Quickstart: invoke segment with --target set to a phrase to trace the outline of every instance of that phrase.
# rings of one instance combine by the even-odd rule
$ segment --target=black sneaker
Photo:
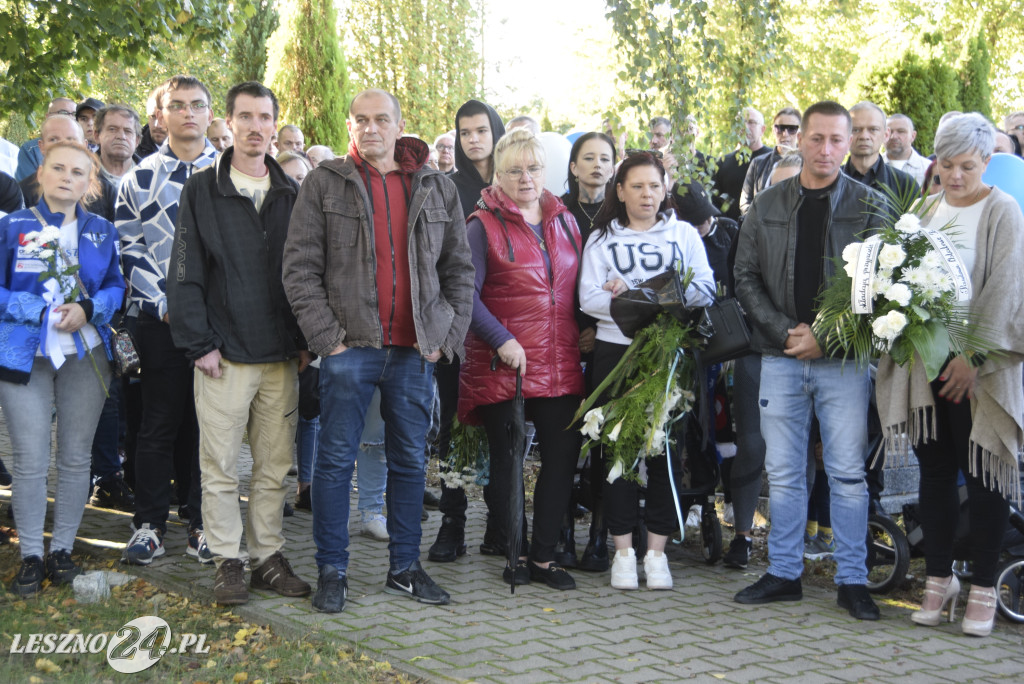
[[[69,584],[73,582],[74,578],[82,574],[82,569],[74,563],[71,559],[69,551],[65,550],[57,550],[50,553],[46,556],[44,564],[46,576],[55,585]]]
[[[576,583],[569,573],[555,562],[551,563],[548,568],[543,568],[530,561],[529,566],[529,572],[531,580],[541,581],[551,588],[559,590],[570,590],[576,588]]]
[[[299,491],[296,496],[295,502],[293,506],[295,510],[311,511],[311,487],[307,486],[306,488]]]
[[[339,572],[334,566],[326,565],[320,567],[316,590],[312,599],[312,605],[318,612],[337,613],[343,610],[348,595],[347,576]]]
[[[135,497],[120,473],[99,479],[95,482],[89,503],[96,507],[131,512],[135,512]]]
[[[283,508],[283,517],[290,517],[294,516],[295,512],[293,507],[286,501]]]
[[[752,541],[741,535],[737,535],[732,541],[728,550],[723,557],[723,563],[725,567],[737,569],[747,569],[749,561],[749,556],[752,546]]]
[[[21,566],[15,578],[10,586],[10,591],[19,596],[30,596],[38,593],[41,589],[41,585],[44,578],[44,565],[42,559],[38,556],[33,555],[23,559]]]
[[[870,595],[865,585],[839,585],[838,590],[837,604],[841,607],[847,609],[850,615],[861,620],[879,620],[880,612]]]
[[[439,587],[425,572],[416,560],[410,568],[398,574],[394,574],[389,571],[384,591],[391,594],[409,596],[422,603],[438,605],[444,605],[450,602],[450,595]]]
[[[466,554],[467,548],[464,536],[464,526],[452,518],[445,515],[435,541],[428,550],[428,560],[435,562],[454,562],[457,558]]]
[[[12,485],[13,479],[12,475],[7,469],[2,460],[0,460],[0,487],[8,487]]]
[[[746,604],[764,604],[779,601],[797,601],[802,599],[802,586],[799,578],[791,580],[775,576],[766,572],[758,581],[737,593],[734,598],[737,603]]]

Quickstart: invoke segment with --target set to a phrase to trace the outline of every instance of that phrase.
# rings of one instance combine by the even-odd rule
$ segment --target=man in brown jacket
[[[366,90],[353,98],[347,123],[352,141],[347,156],[324,162],[307,176],[294,207],[285,249],[283,277],[286,292],[311,351],[321,356],[321,437],[312,482],[313,531],[319,575],[312,606],[322,612],[341,612],[347,595],[349,488],[366,412],[375,388],[381,389],[381,413],[387,429],[387,488],[390,565],[385,592],[408,595],[423,603],[446,604],[451,597],[431,580],[419,564],[426,436],[431,420],[434,364],[460,359],[472,312],[474,272],[457,190],[441,172],[425,167],[429,147],[418,139],[401,137],[405,125],[397,98],[384,90]]]

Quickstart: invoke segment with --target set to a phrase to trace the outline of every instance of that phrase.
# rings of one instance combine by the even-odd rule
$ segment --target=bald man
[[[85,140],[83,130],[73,116],[57,115],[44,121],[38,141],[38,145],[40,164],[48,146],[60,141],[71,141],[84,144]],[[20,181],[20,185],[25,202],[25,206],[30,207],[36,205],[39,200],[39,188],[36,174],[34,171]]]
[[[34,138],[23,144],[18,152],[18,163],[15,175],[16,180],[21,181],[27,177],[33,175],[35,171],[42,162],[42,154],[39,147],[40,138]],[[59,97],[50,102],[46,115],[47,120],[56,116],[67,117],[74,121],[76,109],[76,102],[68,98]]]

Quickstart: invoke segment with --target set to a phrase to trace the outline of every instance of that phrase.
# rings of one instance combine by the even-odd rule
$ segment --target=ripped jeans
[[[759,401],[761,429],[766,445],[765,463],[770,487],[771,526],[768,539],[770,574],[787,579],[800,578],[803,568],[803,536],[806,520],[808,495],[806,474],[808,437],[813,416],[817,416],[820,425],[825,469],[831,488],[831,516],[836,548],[834,559],[837,564],[836,584],[866,584],[866,539],[868,504],[864,456],[867,445],[867,415],[870,386],[867,368],[858,368],[854,361],[823,359],[803,361],[787,357],[764,355],[762,359]]]

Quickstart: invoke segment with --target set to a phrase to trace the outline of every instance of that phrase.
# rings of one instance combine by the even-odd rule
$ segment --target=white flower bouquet
[[[639,477],[636,468],[641,459],[664,453],[671,439],[671,426],[693,408],[695,396],[691,389],[698,375],[693,356],[682,351],[699,345],[699,337],[691,326],[666,313],[660,313],[653,323],[638,332],[618,364],[581,406],[574,418],[574,424],[582,420],[581,432],[586,436],[582,451],[583,456],[594,447],[602,444],[610,447],[605,453],[609,484],[620,477],[635,480]],[[592,408],[601,396],[606,394],[613,398],[599,407]]]
[[[848,244],[842,254],[842,265],[819,298],[820,308],[812,327],[821,347],[827,354],[848,353],[861,365],[881,353],[889,354],[900,367],[912,362],[916,353],[924,364],[929,382],[937,376],[951,354],[988,350],[967,308],[971,295],[970,277],[953,241],[955,226],[951,223],[936,229],[922,227],[920,219],[930,208],[926,203],[890,195],[890,203],[903,211],[895,221],[893,213],[882,207],[877,213],[884,218],[883,229],[864,241]]]

